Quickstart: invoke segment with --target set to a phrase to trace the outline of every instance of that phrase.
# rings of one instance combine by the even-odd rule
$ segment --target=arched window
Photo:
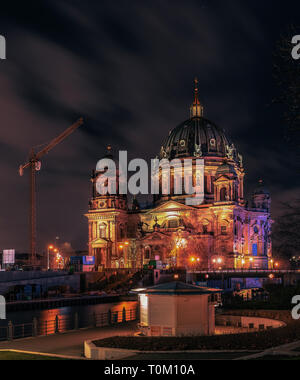
[[[149,246],[145,248],[144,257],[146,260],[149,260],[151,256],[151,249]]]
[[[206,219],[205,218],[202,222],[202,233],[204,234],[208,234],[209,230],[209,221]]]
[[[168,227],[171,228],[178,228],[179,224],[179,222],[177,218],[172,218],[174,219],[170,219],[168,223]]]
[[[99,237],[102,238],[106,238],[107,236],[107,227],[105,223],[100,223],[99,228]]]
[[[225,187],[223,187],[222,189],[221,187],[220,194],[220,201],[226,201],[227,195],[227,191]]]
[[[125,228],[124,224],[120,224],[119,227],[119,235],[118,233],[119,237],[119,240],[121,240],[125,238],[126,237],[125,234]]]
[[[224,219],[224,220],[221,221],[220,229],[221,235],[227,235],[228,233],[228,229],[229,225],[228,221]]]
[[[183,221],[180,219],[176,217],[175,217],[168,219],[163,222],[162,227],[164,228],[175,229],[183,225]]]

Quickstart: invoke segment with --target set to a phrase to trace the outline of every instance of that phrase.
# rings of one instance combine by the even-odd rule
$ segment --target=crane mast
[[[37,240],[36,223],[36,171],[40,170],[40,159],[52,149],[60,143],[76,130],[79,126],[83,124],[83,119],[81,118],[62,133],[51,141],[47,146],[37,153],[35,153],[34,148],[31,149],[28,162],[24,164],[19,166],[19,173],[21,177],[25,169],[29,168],[30,192],[30,213],[29,217],[30,249],[30,262],[32,266],[36,266],[36,244]]]

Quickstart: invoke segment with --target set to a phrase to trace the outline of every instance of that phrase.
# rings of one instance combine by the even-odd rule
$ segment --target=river
[[[105,315],[110,311],[114,314],[118,310],[120,318],[124,307],[128,315],[129,310],[135,311],[130,314],[135,313],[137,302],[135,301],[123,301],[125,302],[106,303],[87,305],[69,306],[50,309],[42,310],[36,310],[20,311],[8,312],[6,316],[6,320],[0,320],[0,327],[7,326],[9,320],[15,325],[31,323],[35,317],[41,325],[48,321],[55,321],[57,315],[60,320],[67,319],[73,321],[76,312],[78,315],[79,327],[84,327],[88,325],[91,319],[91,317]],[[125,318],[129,320],[129,317]]]

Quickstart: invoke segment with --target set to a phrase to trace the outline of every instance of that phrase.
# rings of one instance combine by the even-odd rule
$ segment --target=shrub
[[[94,344],[99,347],[105,347],[131,349],[145,351],[163,351],[186,350],[262,350],[276,346],[292,342],[300,339],[300,322],[292,320],[290,312],[279,310],[275,311],[271,310],[242,310],[223,313],[229,315],[237,315],[262,317],[280,320],[288,324],[283,327],[275,329],[256,332],[237,334],[206,336],[180,337],[147,337],[125,336],[117,336],[95,341]]]

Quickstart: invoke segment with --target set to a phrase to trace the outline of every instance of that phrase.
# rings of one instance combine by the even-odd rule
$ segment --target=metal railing
[[[75,330],[82,328],[97,327],[104,327],[136,320],[137,318],[137,309],[125,309],[117,311],[110,311],[103,313],[92,313],[80,319],[79,314],[77,313],[66,315],[57,315],[55,319],[47,320],[37,320],[35,317],[31,323],[13,324],[10,320],[7,326],[0,327],[0,341],[2,341],[38,336],[45,336]]]
[[[277,274],[275,273],[282,274],[292,274],[299,273],[300,275],[300,270],[280,269],[241,269],[235,268],[233,269],[223,269],[219,270],[209,269],[198,269],[200,270],[194,269],[188,269],[188,273],[209,274],[229,274],[233,273],[235,274],[239,273],[243,274],[252,273],[259,273],[257,274],[266,273],[270,273]]]

